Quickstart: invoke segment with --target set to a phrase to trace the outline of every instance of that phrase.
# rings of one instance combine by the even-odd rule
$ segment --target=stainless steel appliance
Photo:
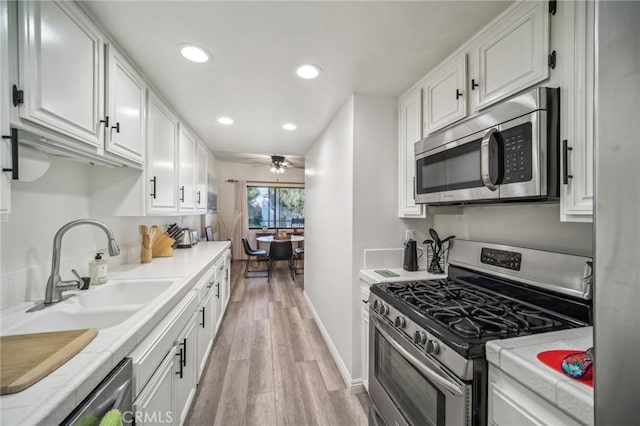
[[[450,128],[429,136],[414,145],[416,166],[415,198],[417,203],[436,205],[441,204],[480,203],[508,201],[545,200],[559,198],[559,89],[540,87],[495,106]]]
[[[591,258],[501,245],[461,240],[456,240],[451,246],[447,279],[440,280],[376,284],[372,286],[369,301],[370,308],[369,349],[369,392],[372,402],[369,423],[376,425],[485,425],[486,421],[487,364],[484,351],[485,343],[492,339],[507,338],[592,324],[592,303]]]
[[[193,238],[194,238],[194,234],[192,232],[189,228],[182,228],[181,232],[177,238],[177,248],[181,249],[185,248],[189,248],[193,247],[196,243]],[[196,234],[196,242],[197,240],[197,232]]]
[[[132,379],[133,377],[132,362],[130,358],[126,358],[116,367],[109,374],[91,393],[61,424],[68,425],[98,424],[108,411],[117,410],[121,413],[122,425],[129,425],[134,424]]]
[[[405,242],[403,262],[403,269],[409,271],[418,271],[418,262],[417,245],[416,241],[410,239]]]

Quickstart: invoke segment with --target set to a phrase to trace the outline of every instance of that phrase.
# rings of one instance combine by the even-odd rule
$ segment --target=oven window
[[[481,172],[481,162],[480,149],[482,140],[478,139],[460,146],[435,154],[428,156],[417,161],[417,180],[418,184],[417,193],[421,194],[478,187],[482,187]]]
[[[429,425],[440,426],[445,424],[445,396],[407,360],[389,344],[387,340],[376,330],[375,339],[375,360],[374,373],[376,378],[407,421],[414,425]]]

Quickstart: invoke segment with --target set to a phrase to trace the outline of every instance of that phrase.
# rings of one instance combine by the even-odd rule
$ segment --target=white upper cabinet
[[[466,54],[460,54],[440,66],[425,79],[423,92],[424,100],[424,125],[423,129],[425,135],[444,127],[467,116],[466,75]]]
[[[6,138],[11,133],[9,113],[10,97],[9,93],[8,44],[8,6],[6,1],[0,0],[0,137],[0,168],[9,170],[12,166],[11,140]],[[11,189],[12,173],[8,172],[0,171],[0,214],[9,214],[11,210]]]
[[[492,24],[471,46],[470,50],[475,59],[472,64],[470,85],[472,89],[472,108],[474,112],[544,80],[549,77],[548,57],[549,51],[549,14],[546,2],[539,1],[519,3],[500,19]]]
[[[399,147],[399,217],[410,218],[421,218],[425,217],[422,205],[416,205],[415,200],[415,181],[416,175],[415,171],[414,150],[414,144],[422,138],[422,91],[419,87],[411,90],[401,97],[399,101]]]
[[[561,99],[563,115],[561,122],[562,155],[561,168],[561,221],[591,222],[593,213],[593,173],[594,151],[595,37],[595,2],[575,1],[577,2],[562,2],[565,31],[563,73],[564,84],[561,88]]]
[[[112,45],[107,45],[107,99],[109,122],[106,141],[106,150],[140,164],[144,163],[146,95],[146,85],[142,77],[130,66],[126,60]]]
[[[19,71],[19,88],[24,91],[24,102],[19,108],[19,114],[22,119],[54,130],[96,148],[98,154],[104,150],[105,119],[104,106],[104,41],[102,35],[75,3],[52,1],[19,1],[19,52],[20,56]]]
[[[178,178],[177,174],[178,168],[177,156],[178,142],[178,131],[179,123],[177,118],[170,110],[156,95],[149,91],[148,104],[147,149],[146,171],[148,184],[148,196],[147,213],[176,213],[178,206],[177,186]]]
[[[180,211],[187,210],[193,210],[195,207],[195,168],[196,140],[194,135],[187,129],[183,126],[180,126],[179,151],[179,183],[178,187],[179,207]]]
[[[202,211],[206,211],[207,205],[207,187],[208,165],[208,152],[206,148],[202,143],[198,143],[196,147],[196,191],[195,195],[196,209]]]

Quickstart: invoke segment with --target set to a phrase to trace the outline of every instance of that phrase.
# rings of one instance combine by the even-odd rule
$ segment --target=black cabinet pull
[[[566,139],[562,141],[563,157],[563,184],[568,184],[568,180],[574,176],[568,173],[568,158],[569,150],[570,152],[573,148],[568,146],[568,142]]]
[[[220,284],[219,282],[216,284],[217,288],[216,298],[220,298]]]
[[[179,376],[181,380],[183,377],[183,350],[181,347],[180,351],[175,355],[180,357],[179,364],[180,369],[179,370],[179,371],[175,373]]]
[[[201,202],[201,191],[197,191],[197,200],[198,206]]]
[[[415,201],[416,191],[416,178],[417,177],[413,176],[413,193],[412,191],[413,198]]]
[[[181,194],[180,201],[184,203],[184,186],[181,186],[180,188]]]
[[[202,323],[200,324],[202,328],[205,328],[205,307],[203,306],[201,310],[202,314]]]
[[[212,280],[207,286],[207,288],[211,288],[213,286],[214,282]]]
[[[109,127],[109,116],[105,116],[105,118],[106,119],[98,121],[101,123],[104,123],[105,127]]]
[[[120,133],[120,123],[118,122],[116,122],[116,126],[112,126],[111,129],[115,129],[116,131],[116,133]]]
[[[150,195],[154,198],[152,199],[156,199],[156,189],[157,179],[155,175],[150,181],[153,185],[153,190],[151,194]]]
[[[15,128],[11,128],[11,134],[6,136],[3,134],[2,139],[11,139],[11,149],[12,163],[11,168],[3,168],[1,172],[11,172],[12,176],[12,180],[19,180],[19,172],[18,135],[18,130]]]
[[[362,302],[365,304],[368,304],[370,302],[368,300],[364,300],[363,298]]]
[[[186,341],[187,343],[187,339],[185,336],[182,343],[179,344],[183,346],[183,355],[182,364],[185,368],[186,366],[187,350]]]
[[[456,100],[463,96],[463,93],[458,90],[460,89],[456,89]]]
[[[474,89],[480,86],[478,85],[480,84],[476,83],[475,79],[472,79],[471,82],[471,89],[474,90],[476,90]]]

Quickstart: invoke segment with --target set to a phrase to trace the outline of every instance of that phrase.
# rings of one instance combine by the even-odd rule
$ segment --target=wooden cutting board
[[[10,394],[22,391],[42,379],[72,358],[93,340],[98,333],[98,329],[80,329],[74,330],[6,336],[0,337],[0,395]]]

